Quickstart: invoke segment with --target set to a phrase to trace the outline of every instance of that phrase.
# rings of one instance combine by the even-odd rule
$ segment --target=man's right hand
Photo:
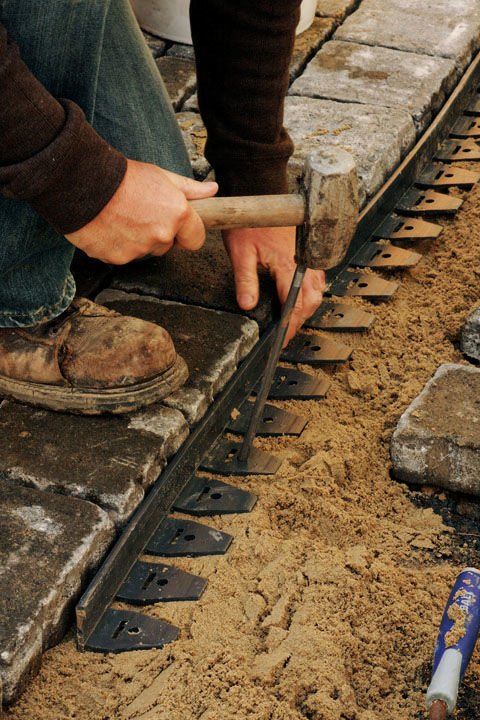
[[[66,235],[67,240],[90,256],[111,264],[124,264],[147,255],[162,255],[170,249],[174,242],[186,250],[197,250],[203,245],[205,238],[205,229],[199,216],[190,207],[187,201],[209,197],[216,194],[218,187],[215,182],[199,182],[159,168],[150,164],[128,160],[126,174],[114,195],[98,215],[81,229]]]

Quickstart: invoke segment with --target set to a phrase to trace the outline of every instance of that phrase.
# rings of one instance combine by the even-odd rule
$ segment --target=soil
[[[76,652],[73,633],[45,654],[40,672],[18,703],[4,712],[8,720],[42,719],[123,720],[372,720],[425,718],[424,701],[441,614],[456,576],[464,566],[479,564],[478,500],[430,488],[408,488],[390,476],[389,441],[400,416],[442,362],[467,362],[458,349],[459,332],[468,314],[479,304],[480,256],[480,186],[468,193],[452,192],[467,199],[455,219],[441,221],[446,229],[437,241],[415,246],[425,257],[415,269],[384,274],[402,283],[393,300],[375,305],[361,300],[356,304],[376,314],[377,320],[371,332],[338,337],[355,348],[352,362],[326,371],[302,367],[307,372],[328,375],[332,385],[326,400],[281,402],[278,406],[308,417],[310,422],[300,438],[257,439],[256,444],[284,459],[276,477],[230,478],[231,483],[256,492],[260,499],[252,514],[210,518],[208,524],[234,534],[234,544],[226,556],[177,560],[178,566],[208,578],[208,587],[200,601],[157,605],[144,611],[178,625],[182,630],[180,640],[161,651],[144,651],[108,656]],[[468,720],[480,717],[480,650],[476,650],[459,696],[457,719]]]

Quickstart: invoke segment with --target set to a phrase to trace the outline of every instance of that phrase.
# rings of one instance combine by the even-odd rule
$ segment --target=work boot
[[[162,399],[183,385],[188,375],[186,364],[177,354],[168,332],[156,324],[120,314],[82,298],[76,298],[64,313],[52,321],[29,328],[0,329],[0,397],[7,397],[54,410],[85,414],[114,413],[128,412]]]

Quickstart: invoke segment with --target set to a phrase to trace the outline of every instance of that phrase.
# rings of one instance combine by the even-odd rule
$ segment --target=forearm
[[[191,18],[197,65],[199,105],[208,133],[206,155],[215,170],[222,194],[256,194],[285,192],[287,187],[286,166],[293,149],[291,141],[283,126],[284,99],[288,87],[289,65],[298,17],[300,0],[191,0]]]
[[[61,233],[71,232],[83,226],[99,213],[117,189],[125,173],[126,159],[97,135],[87,122],[80,108],[70,101],[57,101],[34,77],[22,61],[16,45],[8,40],[5,28],[0,23],[0,190],[10,197],[26,200]]]

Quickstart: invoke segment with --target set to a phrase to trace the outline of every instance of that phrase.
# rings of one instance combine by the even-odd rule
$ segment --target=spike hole
[[[210,494],[210,498],[214,500],[218,500],[221,499],[222,495],[222,493],[217,492]]]
[[[197,537],[193,534],[187,534],[184,539],[189,542],[195,540],[195,537]]]
[[[122,620],[119,624],[115,630],[112,635],[112,639],[116,639],[125,628],[128,622],[128,620]]]
[[[182,534],[183,534],[184,530],[183,528],[178,528],[175,534],[171,540],[170,543],[172,545],[176,544]]]
[[[152,571],[148,574],[148,575],[144,582],[142,586],[142,590],[146,590],[156,577],[156,572]]]
[[[334,314],[334,317],[337,318],[341,319],[344,318],[344,314],[342,313],[338,313]]]
[[[445,177],[447,178],[451,178],[455,176],[454,175],[453,173],[445,173]]]
[[[431,204],[435,202],[435,200],[431,198],[429,198],[425,200],[426,205],[427,204]]]
[[[358,287],[363,288],[368,287],[368,283],[364,282],[358,284]]]
[[[128,634],[133,635],[138,634],[140,631],[140,629],[136,626],[129,629],[128,630]]]
[[[404,229],[408,231],[414,230],[414,226],[408,225],[409,226],[405,226]]]
[[[237,453],[238,452],[237,448],[232,448],[225,458],[225,462],[228,463],[232,461]]]
[[[387,258],[387,259],[392,257],[391,253],[383,253],[382,256],[383,258]]]
[[[263,417],[263,422],[267,424],[272,423],[273,423],[273,418],[271,417],[265,417],[264,419]]]
[[[290,380],[288,383],[289,386],[295,386],[299,383],[295,380]]]
[[[205,486],[201,493],[199,495],[196,502],[202,502],[208,494],[210,491],[210,486],[206,485],[208,486]]]
[[[160,578],[162,579],[157,580],[157,585],[161,587],[167,585],[169,581],[165,578]]]
[[[317,352],[321,350],[321,347],[317,345],[318,346],[315,346],[311,347],[312,352]]]

